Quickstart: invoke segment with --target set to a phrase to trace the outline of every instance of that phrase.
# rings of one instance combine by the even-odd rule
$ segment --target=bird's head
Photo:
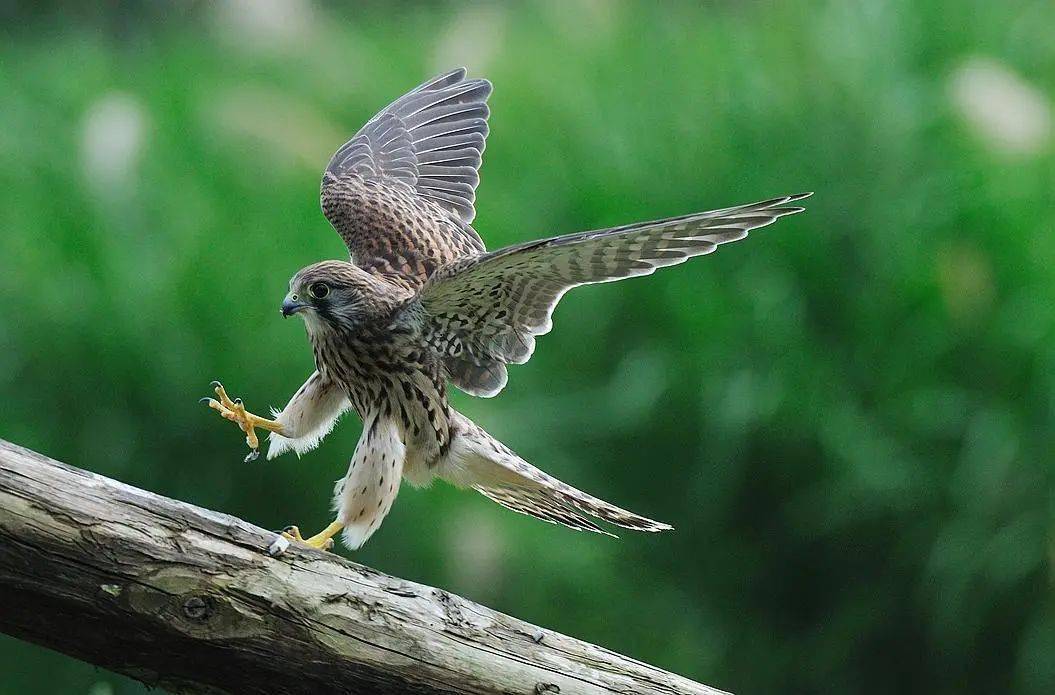
[[[281,312],[285,318],[297,313],[304,319],[310,333],[330,330],[353,329],[365,318],[371,316],[384,306],[382,282],[354,264],[342,261],[324,261],[306,267],[297,272],[290,281],[289,290],[282,304]]]

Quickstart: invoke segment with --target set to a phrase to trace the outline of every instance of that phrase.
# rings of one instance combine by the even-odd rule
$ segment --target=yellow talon
[[[327,551],[333,548],[334,542],[333,537],[343,529],[344,525],[338,521],[334,521],[322,531],[315,535],[307,539],[303,538],[297,526],[291,525],[282,531],[282,535],[289,540],[320,550]]]
[[[222,417],[236,423],[246,435],[246,442],[251,450],[246,458],[247,462],[254,460],[259,454],[259,440],[255,431],[257,427],[281,434],[283,428],[281,424],[273,420],[266,419],[249,412],[245,408],[240,398],[232,400],[219,382],[215,381],[211,383],[219,400],[204,397],[201,401],[220,413]]]

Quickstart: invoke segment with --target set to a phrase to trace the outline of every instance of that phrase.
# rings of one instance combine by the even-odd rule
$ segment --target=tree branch
[[[277,558],[265,553],[276,535],[236,518],[156,495],[49,459],[0,440],[0,630],[150,684],[177,692],[286,693],[346,692],[353,693],[591,694],[596,693],[719,694],[715,690],[589,644],[524,623],[444,591],[391,577],[333,555],[293,546]]]

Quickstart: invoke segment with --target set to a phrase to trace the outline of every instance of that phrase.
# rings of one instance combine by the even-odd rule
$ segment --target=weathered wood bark
[[[274,559],[265,552],[275,534],[232,517],[169,499],[66,465],[0,440],[0,630],[160,687],[177,692],[286,693],[584,693],[716,693],[720,692],[592,645],[527,624],[441,590],[391,577],[333,555],[294,547]]]

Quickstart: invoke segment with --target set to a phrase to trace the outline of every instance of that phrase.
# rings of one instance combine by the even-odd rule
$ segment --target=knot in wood
[[[185,617],[189,619],[199,621],[208,618],[210,611],[209,605],[205,598],[198,596],[191,596],[184,601],[182,605],[182,611]]]

